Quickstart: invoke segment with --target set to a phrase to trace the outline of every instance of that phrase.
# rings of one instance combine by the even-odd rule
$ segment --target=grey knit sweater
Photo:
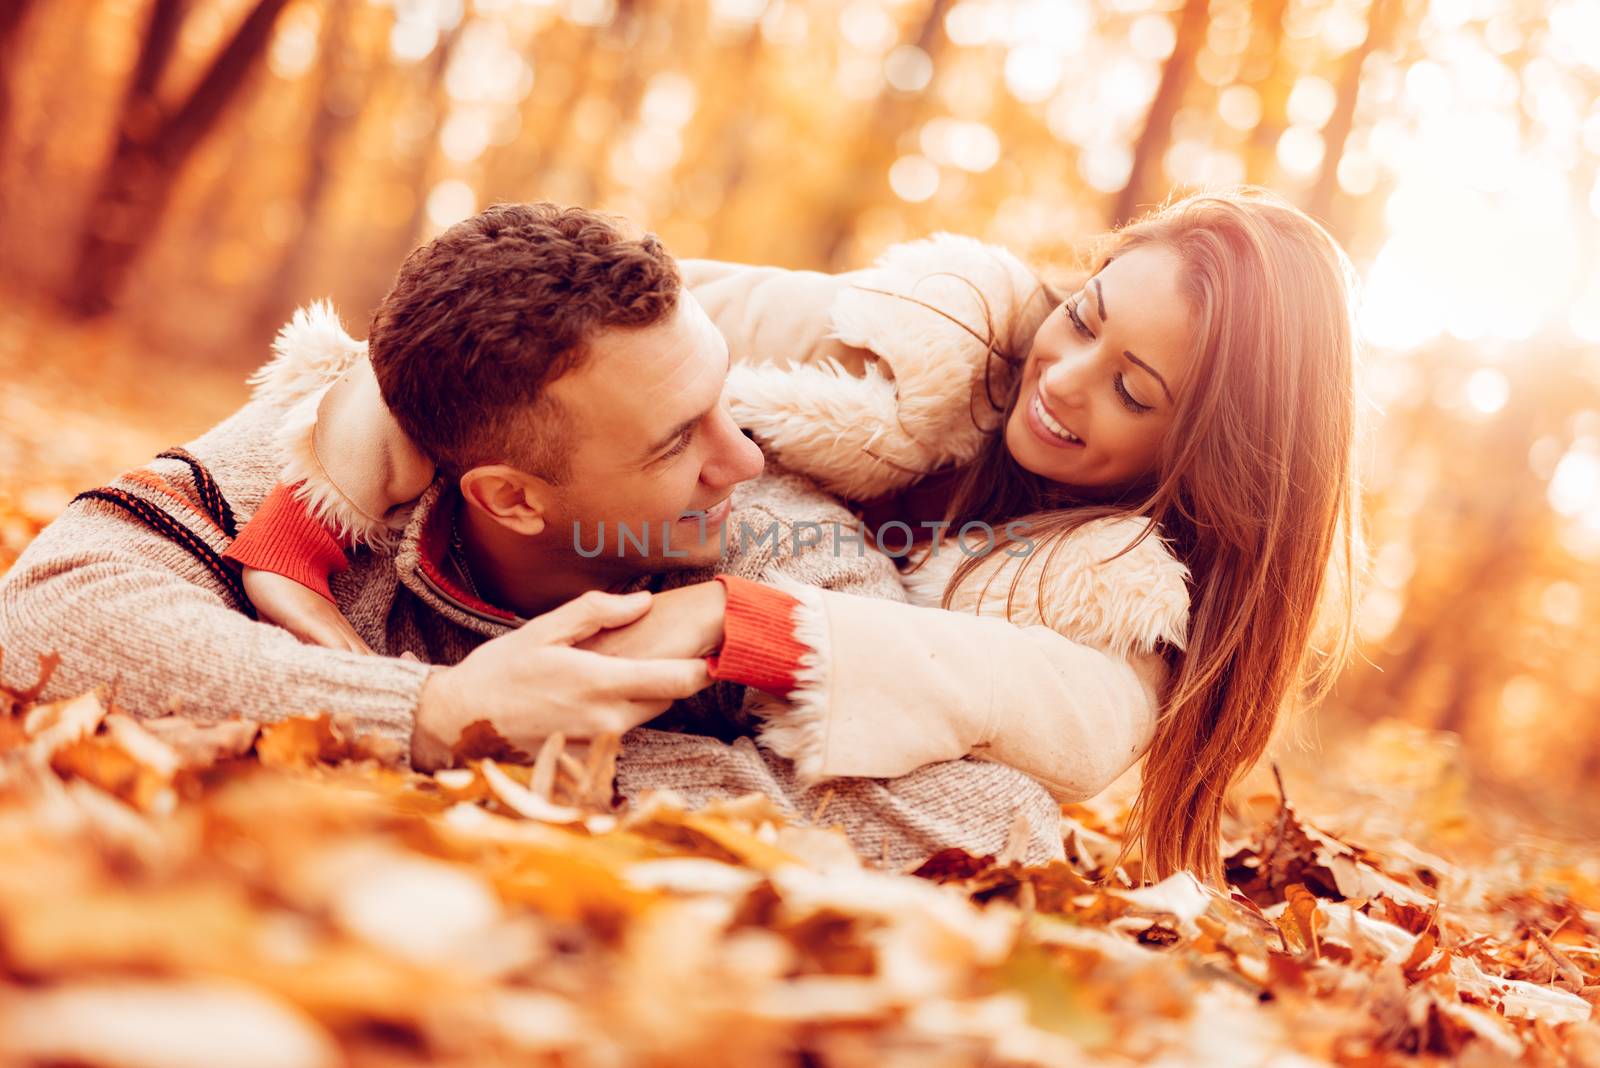
[[[419,538],[444,490],[438,483],[421,500],[394,551],[359,550],[332,583],[336,601],[377,657],[304,645],[284,630],[249,619],[233,602],[224,583],[181,546],[109,503],[80,500],[39,534],[0,583],[0,678],[13,687],[31,685],[38,655],[57,652],[62,660],[43,696],[50,700],[102,685],[113,687],[118,706],[145,717],[178,711],[195,718],[247,717],[264,721],[323,710],[350,716],[362,728],[408,743],[420,689],[430,670],[459,661],[479,643],[507,629],[505,624],[466,611],[423,573]],[[618,785],[626,798],[654,789],[673,789],[694,803],[761,791],[799,821],[824,808],[823,822],[841,824],[869,859],[903,866],[949,844],[989,853],[1003,844],[1020,810],[1028,822],[1031,861],[1061,856],[1057,807],[1038,783],[1000,764],[966,759],[930,766],[897,780],[850,779],[811,788],[799,787],[787,762],[740,738],[732,744],[699,734],[640,729],[625,736]],[[737,488],[729,528],[779,526],[783,551],[773,552],[771,540],[734,539],[719,570],[759,580],[782,574],[805,583],[864,595],[905,599],[892,561],[848,543],[836,552],[829,539],[795,552],[787,532],[793,522],[850,523],[850,514],[798,476],[772,472]],[[270,438],[283,410],[255,400],[185,447],[209,469],[240,523],[248,520],[277,481],[280,466]],[[168,513],[220,553],[230,540],[208,516],[189,468],[180,460],[159,459],[118,479],[112,486]],[[678,724],[735,725],[743,690],[723,683],[676,711]],[[641,578],[636,585],[659,589],[709,578],[710,569]],[[398,659],[407,650],[422,662]]]

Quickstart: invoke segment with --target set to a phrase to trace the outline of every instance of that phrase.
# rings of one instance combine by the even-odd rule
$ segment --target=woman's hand
[[[245,567],[241,576],[245,591],[262,620],[284,628],[304,643],[369,654],[373,652],[334,604],[300,583],[276,573]]]
[[[576,644],[578,648],[629,659],[678,658],[704,657],[722,646],[727,593],[720,582],[710,581],[654,594],[648,612],[629,624],[600,632]]]

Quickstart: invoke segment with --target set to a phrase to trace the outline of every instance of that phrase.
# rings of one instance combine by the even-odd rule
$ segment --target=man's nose
[[[712,487],[719,489],[732,486],[756,477],[763,472],[765,460],[759,446],[742,432],[732,420],[728,418],[722,445],[702,469],[702,480]]]

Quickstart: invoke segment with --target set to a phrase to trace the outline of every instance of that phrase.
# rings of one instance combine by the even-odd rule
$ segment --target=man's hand
[[[617,657],[640,659],[659,657],[705,657],[722,646],[724,635],[724,620],[727,601],[725,587],[719,582],[709,581],[662,592],[654,596],[649,611],[628,625],[605,630],[577,644],[579,648]]]
[[[558,731],[573,739],[623,733],[663,713],[674,700],[687,697],[710,685],[705,661],[688,656],[629,660],[573,646],[604,630],[628,626],[653,609],[648,591],[622,596],[592,591],[481,645],[456,665],[435,671],[423,685],[413,733],[413,765],[426,771],[450,765],[454,748],[467,729],[487,730],[508,745],[531,755],[547,736]]]
[[[373,652],[334,604],[300,583],[276,573],[245,567],[241,576],[245,591],[256,609],[260,619],[286,629],[304,643],[369,654]]]

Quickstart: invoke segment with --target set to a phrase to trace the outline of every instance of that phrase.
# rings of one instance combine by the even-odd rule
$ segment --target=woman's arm
[[[771,461],[812,477],[826,489],[850,499],[870,499],[974,451],[977,428],[971,408],[971,381],[988,356],[978,327],[1024,332],[1037,315],[1036,280],[1005,251],[965,238],[943,236],[893,247],[874,267],[835,275],[707,260],[680,260],[688,292],[702,303],[729,342],[735,364],[727,389],[736,418],[756,436]],[[285,527],[304,529],[308,515],[337,541],[380,542],[435,475],[433,465],[416,449],[385,406],[363,344],[347,336],[330,307],[319,305],[301,312],[277,339],[278,358],[259,378],[262,388],[291,405],[276,439],[285,459],[283,482],[297,485],[297,514],[280,516]],[[286,539],[273,530],[265,555],[249,527],[233,557],[248,565],[250,585],[270,584],[278,593],[265,598],[268,618],[297,629],[272,606],[301,604],[312,617],[324,609],[288,584],[261,577],[276,572],[322,594],[327,572],[326,538]],[[311,620],[296,633],[316,631]]]
[[[767,627],[740,626],[741,633],[759,634],[766,649],[775,625],[784,622],[803,648],[788,667],[767,674],[793,686],[755,684],[787,701],[765,709],[767,745],[795,759],[804,775],[893,776],[930,761],[973,755],[1002,761],[1034,776],[1062,797],[1090,797],[1123,772],[1148,747],[1167,672],[1163,648],[1182,649],[1187,639],[1188,571],[1143,519],[1126,516],[1094,520],[1066,533],[1039,539],[1027,554],[991,553],[953,594],[949,610],[937,608],[958,556],[951,542],[910,577],[909,593],[925,607],[879,602],[790,585],[791,601],[766,608]],[[770,598],[742,598],[730,587],[729,643],[741,642],[731,623],[735,599],[749,602],[742,615],[759,614]]]
[[[278,337],[277,358],[259,378],[261,391],[291,405],[275,438],[284,459],[283,482],[296,485],[296,505],[275,515],[271,538],[279,550],[265,557],[252,548],[250,566],[295,578],[321,593],[319,576],[306,574],[305,561],[284,553],[324,551],[323,539],[304,536],[308,516],[330,535],[359,543],[383,539],[392,528],[396,511],[419,496],[435,475],[434,465],[412,443],[384,403],[363,344],[347,336],[329,308],[318,306],[303,311]],[[702,302],[730,343],[734,361],[791,366],[836,358],[860,368],[871,355],[829,339],[829,305],[850,277],[705,260],[681,260],[688,291]]]
[[[331,574],[349,566],[343,547],[331,531],[311,516],[307,506],[291,486],[278,483],[224,553],[224,557],[242,565],[243,587],[261,620],[285,628],[305,643],[367,654],[371,649],[336,607],[329,583]]]
[[[721,575],[718,581],[680,590],[682,605],[661,600],[648,622],[594,639],[597,650],[625,656],[697,655],[722,640],[710,666],[712,679],[743,684],[784,700],[751,704],[766,721],[759,738],[768,748],[793,760],[803,781],[834,777],[896,778],[923,766],[970,755],[1007,764],[1034,777],[1064,801],[1095,796],[1136,760],[1150,743],[1166,670],[1160,654],[1133,652],[1121,656],[1074,641],[1051,629],[820,589],[773,586]]]
[[[1018,626],[1005,620],[811,589],[789,591],[797,597],[796,634],[808,647],[787,704],[763,710],[768,719],[760,740],[792,760],[806,779],[834,776],[895,777],[928,763],[971,755],[1002,762],[1030,774],[1065,801],[1095,796],[1137,760],[1151,742],[1167,670],[1160,654],[1131,652],[1122,657],[1075,641],[1043,625]]]
[[[859,271],[836,274],[706,260],[679,260],[687,290],[699,301],[728,342],[734,365],[786,369],[835,361],[849,374],[859,377],[876,357],[869,349],[845,344],[834,338],[831,310],[839,294],[864,273]]]

